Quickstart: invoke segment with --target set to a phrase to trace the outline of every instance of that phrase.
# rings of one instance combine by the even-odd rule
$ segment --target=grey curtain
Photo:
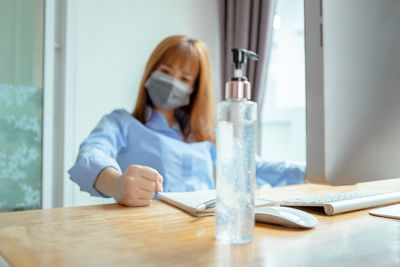
[[[225,94],[225,82],[233,75],[233,66],[230,61],[230,49],[235,48],[244,48],[256,52],[261,56],[260,61],[249,60],[246,68],[244,68],[244,73],[252,85],[252,91],[251,100],[258,103],[258,113],[260,114],[264,95],[269,54],[272,36],[272,27],[276,1],[274,0],[219,0],[221,44],[222,82],[222,98]]]

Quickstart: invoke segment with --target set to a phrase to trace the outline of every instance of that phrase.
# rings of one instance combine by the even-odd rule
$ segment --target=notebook
[[[159,192],[158,195],[160,199],[166,202],[190,213],[196,216],[210,216],[215,214],[215,208],[201,208],[202,204],[211,202],[216,199],[216,194],[215,190],[206,190],[204,191],[182,192]],[[258,207],[262,206],[275,205],[275,203],[270,201],[255,198],[255,206]]]
[[[396,219],[400,220],[400,204],[396,204],[398,205],[394,205],[386,207],[376,209],[372,210],[369,211],[369,214],[373,215],[378,216]]]

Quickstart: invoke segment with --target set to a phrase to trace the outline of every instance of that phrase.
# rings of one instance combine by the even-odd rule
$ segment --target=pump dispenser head
[[[244,66],[247,62],[247,58],[250,58],[258,61],[260,57],[257,53],[245,49],[241,49],[233,48],[235,49],[231,49],[231,63],[234,64],[235,68],[234,73],[234,78],[243,78],[247,80],[247,78],[243,76],[242,67],[243,64]]]
[[[260,56],[255,52],[240,48],[231,49],[231,63],[234,64],[234,74],[232,78],[226,83],[225,94],[225,99],[233,99],[231,98],[240,99],[250,99],[250,95],[251,85],[247,78],[243,74],[242,68],[247,62],[248,58],[256,60],[259,60]]]

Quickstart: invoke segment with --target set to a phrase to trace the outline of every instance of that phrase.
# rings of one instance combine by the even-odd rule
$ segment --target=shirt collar
[[[154,110],[150,107],[146,105],[146,126],[156,131],[177,139],[183,140],[182,132],[181,131],[178,123],[174,123],[170,128],[168,122],[162,113],[158,112]]]

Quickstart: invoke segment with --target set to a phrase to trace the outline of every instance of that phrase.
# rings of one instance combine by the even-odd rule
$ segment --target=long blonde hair
[[[202,41],[194,40],[184,35],[174,35],[166,38],[158,45],[152,53],[146,65],[139,89],[136,105],[132,115],[144,124],[146,123],[146,106],[154,106],[144,85],[151,73],[155,71],[159,65],[168,59],[178,59],[187,62],[199,68],[199,72],[195,81],[193,91],[190,98],[190,103],[186,106],[175,109],[174,113],[183,134],[185,142],[191,133],[196,141],[211,141],[215,143],[215,106],[212,92],[211,77],[211,70],[209,56],[205,45]]]

